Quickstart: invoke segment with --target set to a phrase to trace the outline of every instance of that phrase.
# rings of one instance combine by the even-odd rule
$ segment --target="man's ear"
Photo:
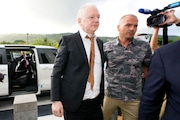
[[[120,25],[117,25],[117,29],[119,32],[120,30],[119,31],[120,26]]]
[[[79,18],[78,17],[77,21],[80,26],[81,24],[81,19]]]

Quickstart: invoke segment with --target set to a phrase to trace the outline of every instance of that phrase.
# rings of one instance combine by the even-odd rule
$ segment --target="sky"
[[[39,34],[45,34],[60,33],[73,32],[71,33],[77,32],[79,28],[77,24],[76,16],[80,6],[86,3],[91,3],[95,4],[98,8],[100,13],[100,25],[96,33],[97,36],[105,36],[114,37],[118,35],[117,27],[119,20],[123,15],[128,14],[133,14],[137,16],[139,21],[138,24],[138,28],[137,33],[143,33],[152,34],[153,28],[147,27],[146,22],[147,18],[151,15],[147,15],[137,12],[141,8],[153,10],[157,8],[158,9],[162,9],[168,5],[179,1],[175,0],[0,0],[0,34],[20,33]],[[180,35],[180,29],[174,25],[168,27],[168,35]],[[175,8],[175,15],[180,18],[180,7]],[[159,33],[163,35],[162,28]]]

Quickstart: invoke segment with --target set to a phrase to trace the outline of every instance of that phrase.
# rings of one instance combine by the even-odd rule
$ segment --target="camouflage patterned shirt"
[[[125,101],[130,100],[139,100],[141,96],[142,92],[142,78],[141,76],[143,71],[143,67],[149,67],[150,62],[150,58],[152,54],[149,43],[139,40],[133,39],[133,40],[126,48],[122,46],[117,37],[116,39],[115,39],[104,44],[104,50],[107,61],[106,65],[107,65],[106,69],[105,70],[105,77],[107,84],[105,91],[105,94],[110,97],[120,99]]]

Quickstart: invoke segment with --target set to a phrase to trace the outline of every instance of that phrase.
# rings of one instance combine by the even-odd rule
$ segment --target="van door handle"
[[[6,69],[0,69],[0,72],[5,72]]]
[[[51,70],[53,68],[47,67],[45,67],[41,69],[46,70],[48,69]]]

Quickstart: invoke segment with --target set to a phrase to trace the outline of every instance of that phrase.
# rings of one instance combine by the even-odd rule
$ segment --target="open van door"
[[[22,46],[18,45],[14,46],[10,45],[6,45],[5,48],[7,56],[8,65],[9,71],[8,69],[9,76],[8,74],[9,80],[9,95],[12,96],[23,94],[27,94],[36,93],[36,94],[40,93],[38,87],[37,72],[36,63],[37,62],[32,60],[32,56],[35,54],[34,47],[35,46]]]
[[[40,81],[40,85],[41,91],[46,91],[51,89],[51,77],[52,71],[54,64],[55,57],[56,55],[56,51],[58,51],[54,48],[46,47],[47,48],[43,47],[45,48],[37,48],[37,50],[39,61],[38,68],[37,66],[38,72],[38,78]]]
[[[1,47],[3,48],[0,47],[0,96],[4,96],[9,95],[9,88],[8,73],[8,68],[7,59],[5,53],[5,48]]]

